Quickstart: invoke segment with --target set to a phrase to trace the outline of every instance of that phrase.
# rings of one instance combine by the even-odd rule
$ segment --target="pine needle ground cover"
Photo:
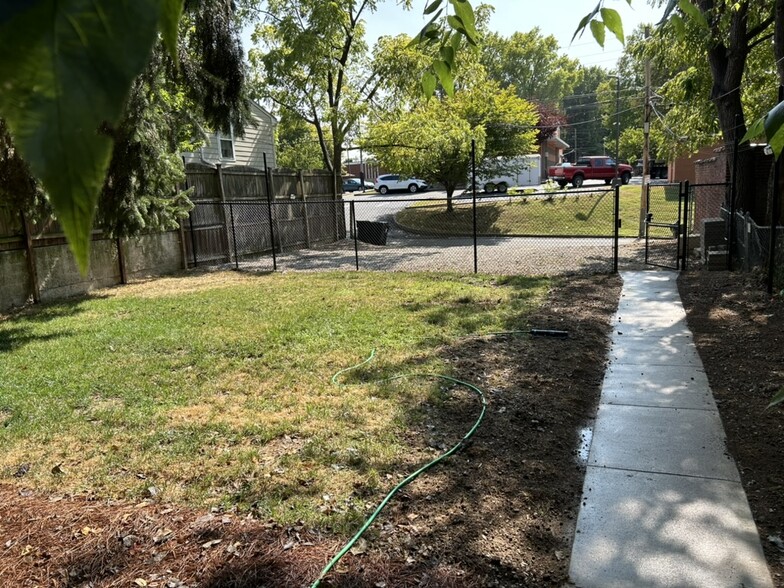
[[[163,279],[100,292],[90,298],[36,307],[0,318],[0,476],[40,490],[134,500],[151,498],[203,507],[235,508],[284,523],[300,521],[337,530],[352,528],[389,481],[439,452],[437,448],[409,450],[406,433],[431,408],[448,399],[450,391],[433,382],[366,383],[396,374],[424,371],[455,375],[438,350],[467,335],[528,328],[527,316],[543,302],[550,283],[545,279],[429,274],[282,274],[254,276],[228,272]],[[378,360],[344,376],[341,386],[329,381],[336,371],[364,360],[375,347]]]

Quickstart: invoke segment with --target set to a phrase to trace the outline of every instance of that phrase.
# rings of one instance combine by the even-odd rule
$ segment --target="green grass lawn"
[[[386,385],[361,384],[362,377],[370,380],[413,369],[450,373],[438,350],[466,334],[525,328],[529,312],[541,303],[549,285],[547,279],[470,276],[359,273],[249,275],[218,273],[165,279],[105,291],[86,299],[36,307],[0,318],[0,475],[8,481],[22,464],[30,464],[22,483],[53,492],[86,492],[135,500],[144,497],[152,486],[162,499],[198,505],[238,506],[287,523],[298,520],[340,528],[354,523],[367,506],[356,501],[358,487],[371,496],[387,486],[386,474],[408,473],[407,468],[425,457],[408,449],[403,435],[421,416],[422,403],[439,401],[439,385],[426,383]],[[352,385],[336,386],[329,382],[334,372],[363,360],[376,347],[378,361],[344,377]]]
[[[560,192],[547,199],[516,196],[506,199],[480,203],[477,207],[477,229],[480,234],[490,235],[573,236],[613,236],[614,196],[612,191],[601,190],[590,194],[571,194],[567,192]],[[402,225],[419,232],[455,235],[472,234],[473,216],[471,204],[461,200],[449,214],[444,203],[433,204],[423,201],[398,213],[395,219]],[[637,237],[639,224],[640,186],[622,186],[620,195],[621,237]],[[655,201],[654,220],[671,223],[677,219],[677,187],[673,194],[669,187],[666,196]],[[667,229],[652,229],[652,236],[661,237],[671,236]]]

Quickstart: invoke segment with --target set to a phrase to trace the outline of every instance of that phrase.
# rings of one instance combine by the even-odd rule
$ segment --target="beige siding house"
[[[220,164],[224,167],[235,166],[248,166],[263,169],[264,165],[264,154],[266,154],[268,168],[276,168],[276,161],[274,143],[274,132],[277,121],[274,116],[257,104],[251,101],[251,118],[255,124],[248,124],[244,130],[244,137],[235,136],[234,132],[227,134],[217,132],[208,134],[208,139],[204,146],[195,152],[186,152],[182,154],[186,165],[190,163],[205,163],[211,165]]]

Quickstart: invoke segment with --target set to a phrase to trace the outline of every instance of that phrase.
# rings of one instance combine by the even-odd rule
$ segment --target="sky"
[[[581,61],[585,65],[595,65],[611,68],[622,54],[622,46],[613,35],[608,32],[604,50],[597,44],[588,30],[570,46],[571,39],[581,19],[595,7],[597,0],[483,0],[495,8],[490,24],[490,29],[507,37],[517,31],[526,32],[537,26],[546,35],[554,35],[559,42],[562,52]],[[427,3],[423,0],[413,0],[413,8],[407,12],[393,0],[386,0],[379,3],[379,9],[366,18],[368,43],[370,47],[379,35],[404,33],[415,35],[427,21],[422,14]],[[651,8],[645,0],[633,0],[631,6],[624,0],[606,0],[605,6],[617,10],[623,19],[624,33],[629,35],[638,24],[658,22],[662,8]],[[474,0],[473,5],[478,5],[481,0]]]
[[[604,50],[599,46],[588,31],[570,45],[571,38],[581,19],[595,7],[597,0],[483,0],[495,8],[489,28],[507,37],[517,31],[526,32],[537,26],[546,35],[556,36],[563,53],[580,60],[583,65],[595,65],[612,69],[622,53],[622,45],[608,32]],[[412,9],[407,11],[394,0],[381,0],[377,11],[366,15],[367,42],[371,48],[378,36],[405,33],[414,36],[426,22],[422,12],[430,0],[414,0]],[[632,7],[624,0],[606,0],[604,5],[618,11],[623,20],[625,35],[631,33],[638,24],[658,22],[662,8],[651,8],[645,0],[632,0]],[[245,31],[244,46],[250,48],[250,31]],[[479,4],[481,0],[474,0],[473,5]]]

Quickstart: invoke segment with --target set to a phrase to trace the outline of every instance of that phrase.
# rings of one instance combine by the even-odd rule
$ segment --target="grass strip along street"
[[[480,201],[477,206],[477,232],[482,235],[611,237],[613,233],[614,203],[614,191],[603,188],[593,191],[541,193],[534,195],[514,195]],[[473,211],[470,199],[455,200],[454,212],[447,212],[445,202],[420,201],[396,214],[396,221],[405,228],[419,233],[450,235],[470,235],[473,230]],[[640,186],[622,186],[620,196],[621,237],[637,237],[639,224]],[[676,222],[678,214],[678,196],[676,187],[667,192],[667,198],[656,212],[656,220],[663,222]],[[663,228],[652,228],[650,236],[671,238],[673,233]]]

